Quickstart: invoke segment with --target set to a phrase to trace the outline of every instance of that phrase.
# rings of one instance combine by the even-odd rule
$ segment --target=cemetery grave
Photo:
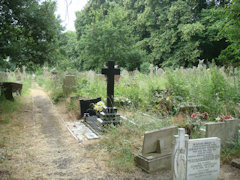
[[[104,88],[100,91],[102,94],[95,93],[91,96],[81,96],[76,93],[77,89],[71,87],[79,87],[79,78],[80,74],[70,75],[59,71],[50,75],[45,74],[45,79],[49,79],[48,82],[52,82],[54,91],[58,91],[73,101],[78,103],[76,109],[81,116],[82,120],[71,120],[74,116],[65,116],[66,110],[59,110],[59,120],[63,119],[65,126],[81,146],[88,142],[93,145],[88,150],[90,154],[92,153],[100,159],[110,158],[108,162],[110,162],[113,169],[117,168],[119,172],[130,172],[128,173],[140,172],[147,177],[153,177],[170,179],[176,176],[189,179],[207,179],[203,174],[207,174],[212,179],[223,176],[220,166],[220,157],[219,153],[226,142],[231,142],[231,147],[235,147],[238,143],[239,124],[239,120],[234,118],[220,122],[215,122],[207,123],[206,119],[201,118],[201,128],[204,126],[205,131],[201,132],[206,138],[190,137],[181,131],[176,135],[177,127],[184,127],[186,124],[179,125],[169,117],[158,116],[157,111],[149,112],[136,108],[132,111],[130,111],[133,102],[139,101],[139,107],[142,102],[140,99],[133,100],[131,96],[122,96],[122,99],[129,99],[130,103],[118,103],[118,110],[115,106],[114,100],[117,99],[113,96],[121,97],[119,91],[123,81],[127,82],[131,78],[125,77],[121,77],[115,82],[114,74],[120,72],[114,66],[114,62],[108,62],[107,67],[102,72],[107,74],[106,78],[95,75],[91,71],[90,76],[96,78],[88,78],[92,81],[81,80],[83,88],[90,85]],[[181,103],[178,110],[185,114],[184,118],[199,110],[200,106],[187,104],[184,108]],[[144,88],[144,86],[137,86],[143,75],[137,73],[131,80],[134,86],[125,84],[125,90],[137,87]],[[167,95],[159,96],[159,98],[164,97],[165,102],[175,94],[169,90],[157,91],[158,92],[163,92]],[[237,158],[232,161],[233,167],[238,167],[238,160]],[[207,156],[203,156],[200,152],[206,152],[210,151]],[[154,79],[157,75],[153,72],[150,79]],[[108,128],[104,128],[106,124],[115,125]],[[102,85],[95,84],[98,78]],[[97,140],[99,133],[97,132],[101,132],[101,138]],[[59,102],[66,101],[63,97]],[[198,147],[204,145],[205,149]],[[101,102],[106,101],[106,106]],[[135,97],[140,96],[136,92]],[[198,113],[203,117],[203,113]],[[185,132],[189,131],[186,127]],[[208,158],[213,156],[216,158]],[[121,124],[121,127],[116,125]],[[185,139],[180,134],[184,135]],[[162,99],[161,103],[164,103]]]
[[[103,68],[102,70],[102,74],[106,75],[107,79],[107,106],[103,106],[101,110],[101,111],[94,110],[93,103],[97,103],[102,100],[100,98],[88,100],[80,100],[81,112],[81,114],[84,114],[84,118],[86,123],[91,126],[92,129],[97,131],[99,132],[103,131],[104,126],[111,125],[111,124],[117,126],[115,125],[121,124],[120,116],[117,112],[117,108],[115,107],[114,106],[114,76],[116,75],[120,75],[120,69],[115,69],[115,62],[113,61],[108,61],[107,66],[107,68]]]

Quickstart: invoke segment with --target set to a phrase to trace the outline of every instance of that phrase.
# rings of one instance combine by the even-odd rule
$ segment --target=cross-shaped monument
[[[102,70],[102,74],[105,74],[107,77],[107,107],[104,107],[102,111],[98,112],[96,112],[96,115],[92,115],[92,116],[88,113],[89,114],[85,116],[85,122],[89,125],[90,125],[92,130],[99,132],[103,131],[103,127],[111,124],[116,125],[117,125],[121,124],[122,120],[121,122],[120,116],[117,112],[117,108],[115,107],[114,106],[114,76],[116,75],[120,75],[120,69],[117,69],[114,67],[115,63],[114,61],[108,61],[107,64],[107,68],[103,68]]]
[[[120,75],[120,69],[116,69],[114,68],[115,62],[113,61],[108,61],[107,66],[107,68],[103,68],[102,70],[102,74],[105,74],[107,77],[107,107],[113,107],[114,105],[114,76],[116,75]]]

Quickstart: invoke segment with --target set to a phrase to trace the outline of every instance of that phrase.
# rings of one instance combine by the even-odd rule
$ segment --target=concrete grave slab
[[[81,122],[67,122],[67,126],[71,131],[72,133],[79,141],[80,142],[87,140],[96,139],[99,137],[94,133],[86,126]]]

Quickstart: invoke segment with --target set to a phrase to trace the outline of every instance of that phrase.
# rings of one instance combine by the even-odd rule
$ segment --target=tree
[[[56,9],[56,3],[50,0],[47,0],[40,3],[36,0],[2,0],[0,6],[1,11],[0,14],[0,59],[4,59],[10,57],[8,64],[14,64],[17,66],[28,66],[28,68],[33,68],[37,65],[41,65],[45,63],[53,64],[57,55],[56,50],[56,42],[59,35],[62,29],[59,18],[56,17],[54,13]]]
[[[96,13],[95,22],[86,26],[85,25],[85,30],[80,37],[79,45],[80,59],[84,70],[93,69],[98,70],[109,60],[115,60],[117,64],[128,69],[129,70],[133,70],[140,67],[140,65],[144,57],[144,52],[139,49],[135,44],[135,40],[131,33],[131,27],[127,25],[126,19],[127,15],[122,7],[115,3],[109,3],[108,5],[109,7],[107,13],[105,12],[104,8],[99,9]],[[79,19],[76,21],[80,21]]]
[[[224,28],[222,32],[228,40],[229,42],[229,46],[221,52],[220,56],[218,57],[218,61],[220,61],[222,65],[223,64],[234,66],[236,66],[235,67],[240,65],[240,0],[232,0],[227,4],[225,14],[226,22]]]

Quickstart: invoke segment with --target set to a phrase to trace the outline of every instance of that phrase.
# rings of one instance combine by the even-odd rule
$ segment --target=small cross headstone
[[[120,75],[120,69],[116,69],[114,68],[115,62],[113,61],[108,61],[107,66],[107,68],[103,68],[102,70],[102,74],[106,75],[107,77],[107,106],[109,107],[113,107],[114,105],[114,76],[116,75]]]

